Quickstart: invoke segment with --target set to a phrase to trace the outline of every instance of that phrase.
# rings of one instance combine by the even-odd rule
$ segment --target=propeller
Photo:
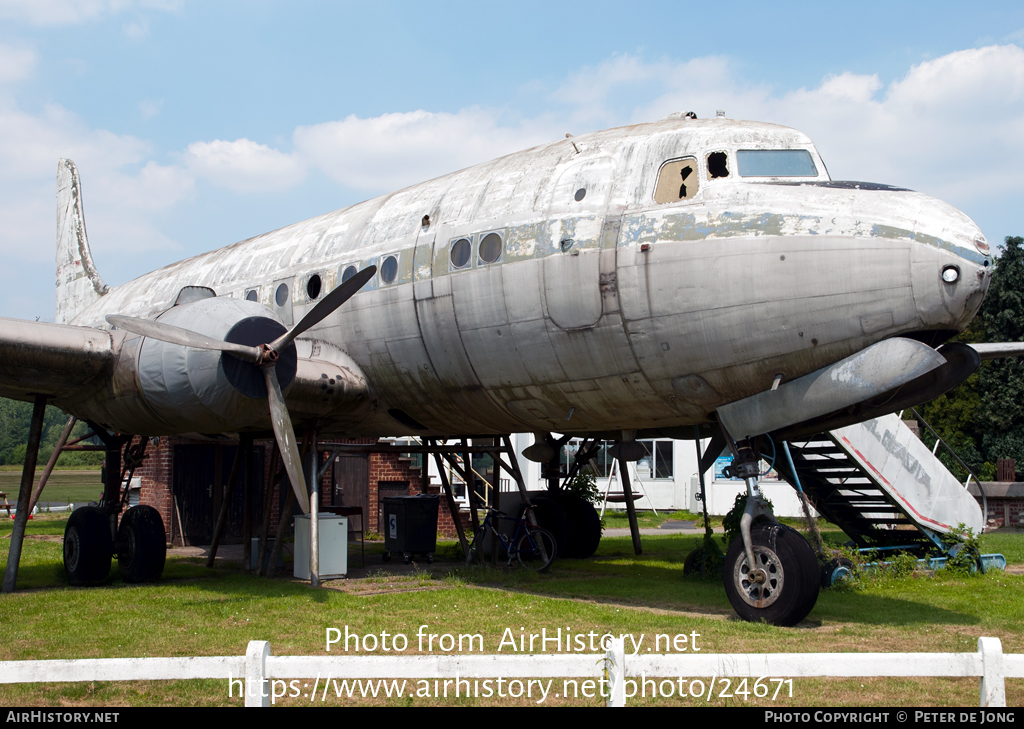
[[[371,265],[356,274],[336,288],[307,313],[296,325],[273,341],[254,347],[223,341],[189,330],[157,321],[120,315],[107,315],[106,320],[115,327],[146,337],[173,344],[200,349],[222,351],[255,365],[262,370],[266,383],[272,426],[286,470],[298,503],[303,513],[309,513],[309,500],[293,425],[277,378],[275,369],[279,354],[290,346],[296,338],[331,314],[367,283],[377,271],[376,266]]]

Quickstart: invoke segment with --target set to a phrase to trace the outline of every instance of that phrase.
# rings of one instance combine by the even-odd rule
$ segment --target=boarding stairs
[[[982,532],[984,521],[982,509],[967,489],[971,476],[962,484],[896,414],[789,442],[795,475],[784,457],[776,457],[776,469],[790,484],[803,490],[818,512],[841,528],[861,548],[890,549],[894,548],[943,549],[941,537],[963,523],[977,534]]]

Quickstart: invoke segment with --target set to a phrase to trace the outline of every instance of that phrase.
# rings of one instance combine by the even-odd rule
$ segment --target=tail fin
[[[108,292],[109,288],[103,281],[94,264],[89,246],[85,224],[80,181],[76,167],[71,160],[61,159],[58,164],[57,181],[57,240],[56,263],[56,323],[68,324],[76,315]]]

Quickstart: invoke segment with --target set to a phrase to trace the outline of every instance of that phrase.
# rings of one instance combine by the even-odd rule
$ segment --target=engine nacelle
[[[193,348],[129,334],[122,343],[109,388],[88,399],[93,418],[102,411],[101,423],[114,431],[145,435],[236,432],[240,430],[271,430],[271,424],[264,372],[255,365],[219,351]],[[327,344],[314,347],[299,341],[281,352],[274,371],[287,402],[292,391],[302,400],[295,403],[302,414],[325,416],[340,409],[347,410],[368,399],[366,381],[356,364],[341,351]],[[287,330],[277,314],[252,301],[216,297],[175,306],[159,316],[157,320],[217,339],[253,346],[271,342]],[[305,355],[300,366],[296,343]],[[320,379],[335,384],[319,389]],[[325,348],[330,348],[330,356],[316,356]],[[305,402],[316,389],[315,402]],[[300,369],[302,382],[295,382]],[[303,381],[315,377],[315,384]]]

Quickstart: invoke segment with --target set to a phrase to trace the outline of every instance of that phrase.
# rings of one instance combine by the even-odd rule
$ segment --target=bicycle
[[[489,529],[495,532],[505,547],[508,555],[508,566],[512,565],[513,559],[517,559],[523,567],[540,572],[546,571],[557,555],[557,543],[553,534],[546,529],[529,523],[523,518],[511,517],[489,506],[484,521],[476,531],[466,559],[467,566],[472,565],[483,542],[483,538]],[[511,538],[496,530],[492,519],[497,520],[503,519],[516,522],[516,528]],[[533,505],[527,505],[524,512],[532,509]]]

